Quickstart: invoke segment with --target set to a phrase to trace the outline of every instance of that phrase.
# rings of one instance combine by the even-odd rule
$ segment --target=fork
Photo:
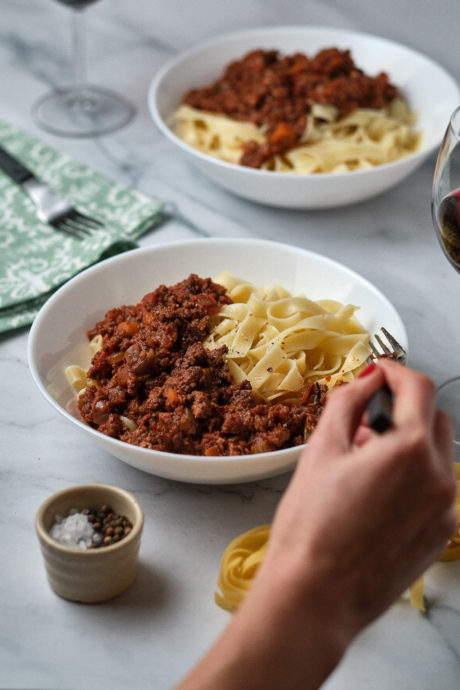
[[[46,183],[39,179],[27,168],[0,145],[0,168],[29,195],[37,207],[37,215],[41,221],[50,225],[57,230],[68,234],[74,237],[81,239],[90,234],[94,230],[103,226],[103,223],[78,211],[67,201],[55,193]]]
[[[385,385],[376,392],[369,402],[367,407],[369,427],[381,434],[392,426],[392,415],[393,397],[389,387]],[[372,363],[374,359],[378,359],[382,357],[388,357],[404,365],[407,363],[407,352],[397,340],[382,326],[381,331],[388,342],[389,346],[383,341],[379,334],[374,334],[374,341],[370,337],[369,342],[372,352],[368,359],[368,363]]]
[[[386,338],[390,346],[383,342],[379,334],[374,334],[374,339],[379,345],[382,351],[381,353],[373,341],[369,338],[369,344],[373,353],[368,360],[370,364],[373,359],[387,356],[403,364],[407,364],[407,353],[400,343],[383,327],[381,327],[381,331]]]

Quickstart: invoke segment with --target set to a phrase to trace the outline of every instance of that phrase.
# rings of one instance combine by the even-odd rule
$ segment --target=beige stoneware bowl
[[[139,504],[132,494],[120,488],[101,484],[89,484],[70,487],[54,494],[44,501],[37,511],[35,523],[49,583],[54,592],[65,599],[85,603],[95,603],[108,600],[124,592],[133,582],[136,576],[138,564],[138,555],[144,519],[143,512]],[[133,526],[132,531],[120,541],[109,546],[93,549],[84,549],[72,548],[62,544],[51,537],[49,533],[57,515],[66,516],[71,509],[99,508],[104,504],[109,504],[115,512],[128,518]]]

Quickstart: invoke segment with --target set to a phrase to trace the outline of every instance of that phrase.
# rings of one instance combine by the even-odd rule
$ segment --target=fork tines
[[[80,212],[72,209],[72,211],[57,217],[50,223],[58,230],[80,238],[90,235],[92,231],[102,226],[101,222],[93,218],[86,216]]]
[[[371,339],[369,339],[369,344],[375,357],[378,358],[386,355],[396,360],[397,361],[405,364],[407,360],[407,354],[405,350],[397,340],[383,327],[381,327],[381,331],[386,338],[390,346],[387,345],[378,334],[374,334],[374,337],[382,351],[380,353],[379,351]]]

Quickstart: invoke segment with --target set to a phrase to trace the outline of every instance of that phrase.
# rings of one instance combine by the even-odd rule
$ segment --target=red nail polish
[[[358,378],[361,378],[366,376],[370,374],[376,369],[376,364],[374,363],[370,363],[358,376]]]

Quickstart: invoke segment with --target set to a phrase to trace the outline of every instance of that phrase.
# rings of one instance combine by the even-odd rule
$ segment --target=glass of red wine
[[[65,88],[58,88],[40,98],[33,106],[32,111],[37,124],[46,130],[59,135],[73,137],[89,137],[103,134],[116,130],[128,123],[134,115],[134,107],[121,96],[107,89],[91,85],[86,81],[85,18],[84,8],[98,0],[56,0],[71,8],[73,16],[73,42],[74,76],[73,85]]]
[[[447,259],[456,270],[460,273],[460,106],[452,115],[439,151],[433,180],[432,199],[432,213],[434,227],[442,249]],[[438,406],[449,414],[454,424],[455,444],[455,459],[460,462],[460,375],[450,379],[441,385],[438,390]]]

